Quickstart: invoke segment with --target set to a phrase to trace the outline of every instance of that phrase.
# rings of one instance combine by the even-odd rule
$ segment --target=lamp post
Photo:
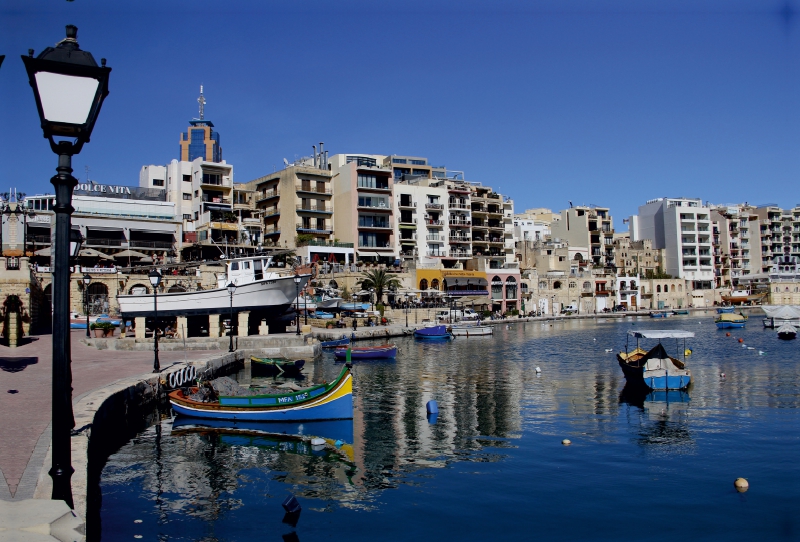
[[[408,321],[409,309],[409,295],[405,293],[405,325],[407,329],[409,325]]]
[[[370,288],[369,290],[370,294],[371,311],[374,311],[374,303],[373,298],[374,300],[374,294],[375,290],[374,288]]]
[[[299,288],[301,280],[303,279],[299,276],[296,271],[293,280],[296,286],[296,294],[297,292],[296,303],[296,335],[300,336],[299,311]]]
[[[84,302],[86,314],[86,334],[87,338],[90,338],[89,321],[89,308],[88,287],[91,281],[91,275],[85,274],[82,279],[84,286]]]
[[[162,276],[156,269],[153,269],[148,276],[152,286],[153,286],[154,298],[154,361],[153,372],[160,372],[160,368],[158,344],[158,321],[157,298],[157,292]]]
[[[229,348],[229,352],[234,352],[233,337],[233,296],[236,290],[237,286],[232,282],[227,285],[227,289],[230,295],[230,321],[231,323],[229,333],[230,339]]]
[[[308,319],[307,312],[308,314],[307,307],[307,293],[305,287],[304,290],[304,294],[303,292],[304,300],[303,298],[304,304],[304,325],[307,326],[308,324]]]
[[[51,180],[55,190],[55,233],[53,283],[52,388],[52,467],[49,473],[53,480],[52,500],[64,500],[72,509],[73,501],[70,481],[72,473],[70,433],[74,425],[72,405],[72,385],[69,322],[69,254],[66,247],[80,249],[80,241],[71,239],[72,192],[78,181],[72,176],[71,157],[79,152],[90,137],[103,102],[108,93],[108,81],[111,68],[105,67],[105,58],[98,67],[91,53],[81,50],[76,40],[77,28],[69,24],[66,28],[66,38],[53,47],[48,47],[34,59],[32,48],[22,57],[34,95],[44,137],[48,139],[52,150],[59,156],[57,174]]]

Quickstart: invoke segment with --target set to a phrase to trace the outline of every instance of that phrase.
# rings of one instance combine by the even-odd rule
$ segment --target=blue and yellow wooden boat
[[[319,345],[323,348],[336,348],[346,346],[350,344],[351,338],[344,336],[340,339],[326,341],[322,341]]]
[[[177,414],[198,418],[234,420],[295,422],[302,421],[348,419],[353,417],[351,364],[346,364],[338,377],[332,383],[325,383],[285,394],[271,394],[244,396],[220,396],[218,401],[210,402],[195,401],[185,396],[182,390],[176,390],[169,394],[169,399],[173,409]]]
[[[636,348],[631,352],[627,342],[625,352],[618,353],[617,358],[627,382],[634,386],[643,386],[652,390],[680,390],[685,389],[691,384],[691,373],[686,366],[685,358],[691,351],[686,348],[685,339],[694,337],[694,333],[680,330],[648,330],[644,331],[628,331],[628,338],[636,338]],[[676,346],[683,355],[684,361],[668,355],[661,341],[665,339],[676,339]],[[655,339],[659,341],[649,352],[639,348],[639,339]],[[680,338],[684,340],[682,350],[678,342]]]
[[[453,336],[447,329],[446,325],[437,325],[435,326],[426,327],[415,330],[413,334],[415,339],[422,340],[449,340],[453,338]]]
[[[736,328],[744,328],[748,317],[742,314],[722,313],[715,319],[715,323],[719,329]]]

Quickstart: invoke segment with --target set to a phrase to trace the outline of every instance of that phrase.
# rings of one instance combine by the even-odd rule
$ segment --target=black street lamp
[[[407,329],[409,325],[408,321],[409,309],[410,311],[409,302],[409,295],[405,293],[405,325]]]
[[[158,344],[158,320],[157,297],[157,292],[162,276],[156,269],[153,269],[148,276],[154,292],[154,361],[153,372],[160,372],[160,368]]]
[[[86,324],[87,328],[86,334],[87,338],[90,338],[89,313],[89,304],[88,287],[91,281],[91,275],[85,274],[82,279],[84,286],[84,303],[86,315]]]
[[[374,311],[374,293],[375,289],[374,288],[370,288],[369,293],[370,291],[370,295],[371,311]]]
[[[307,299],[307,293],[305,287],[304,290],[304,294],[303,292],[304,300],[303,298],[304,304],[304,325],[307,326],[308,324],[308,320]]]
[[[229,333],[230,337],[229,352],[234,352],[233,337],[233,296],[236,290],[237,286],[232,282],[227,285],[227,289],[230,295],[230,328]]]
[[[72,206],[71,202],[72,192],[78,181],[72,176],[71,157],[79,152],[89,140],[103,102],[108,93],[108,81],[111,68],[106,67],[104,58],[99,67],[90,53],[80,49],[76,40],[77,28],[69,24],[66,28],[66,38],[53,47],[48,47],[34,59],[32,49],[22,58],[33,90],[44,137],[49,140],[52,150],[59,156],[57,174],[50,180],[55,189],[56,203],[53,209],[56,221],[55,232],[53,281],[52,390],[52,467],[49,473],[53,480],[52,500],[63,500],[72,508],[73,502],[70,480],[74,470],[71,465],[71,429],[75,426],[72,405],[72,386],[69,321],[69,254]],[[74,246],[79,249],[77,240]]]
[[[296,286],[296,291],[297,295],[296,300],[296,326],[297,328],[296,335],[300,335],[300,325],[299,320],[300,322],[299,313],[299,288],[301,280],[303,279],[299,276],[296,271],[293,280]]]

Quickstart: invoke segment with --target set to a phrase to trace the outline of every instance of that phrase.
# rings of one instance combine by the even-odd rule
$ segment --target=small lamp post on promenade
[[[85,274],[82,279],[84,286],[84,303],[86,315],[86,337],[90,339],[89,310],[89,304],[88,287],[91,281],[91,275]]]
[[[229,347],[229,352],[234,352],[233,337],[233,296],[236,290],[237,286],[232,281],[227,285],[227,289],[230,295],[230,321],[231,323],[229,331],[230,340]]]
[[[299,313],[299,298],[300,292],[299,288],[301,280],[302,280],[298,273],[295,270],[295,274],[293,280],[296,286],[296,294],[297,292],[296,303],[296,335],[300,336],[300,325],[299,320],[300,322]]]
[[[34,59],[32,48],[22,57],[34,95],[44,137],[49,140],[52,151],[58,155],[57,175],[51,178],[55,193],[55,232],[53,281],[52,392],[52,467],[49,473],[53,480],[52,500],[65,500],[70,507],[74,506],[70,481],[74,469],[71,465],[71,430],[74,426],[72,403],[72,386],[69,317],[69,248],[79,249],[81,243],[71,240],[72,191],[78,182],[72,175],[72,156],[79,153],[85,143],[89,140],[103,102],[108,93],[108,81],[111,69],[105,66],[105,58],[99,67],[90,52],[81,51],[77,42],[77,28],[69,24],[66,28],[66,38],[53,47],[48,47]]]
[[[158,344],[158,320],[157,297],[157,292],[162,276],[155,268],[148,274],[154,293],[154,320],[155,318],[154,327],[154,363],[153,372],[160,372],[160,368]]]
[[[375,290],[374,288],[370,288],[369,290],[370,294],[371,311],[374,311],[374,294]]]
[[[410,307],[409,306],[409,294],[405,294],[405,311],[404,309],[405,315],[405,325],[407,329],[409,325],[408,320],[408,319]]]

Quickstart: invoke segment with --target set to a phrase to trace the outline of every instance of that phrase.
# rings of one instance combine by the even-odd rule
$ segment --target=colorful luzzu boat
[[[447,329],[446,325],[438,325],[434,326],[421,328],[414,331],[414,338],[420,340],[449,340],[453,338],[453,336]]]
[[[289,393],[245,396],[220,396],[218,401],[212,402],[195,401],[185,396],[182,390],[176,390],[169,394],[169,399],[173,409],[177,414],[197,418],[235,420],[295,422],[301,421],[353,419],[352,384],[351,366],[347,363],[338,377],[331,383],[317,385]]]

